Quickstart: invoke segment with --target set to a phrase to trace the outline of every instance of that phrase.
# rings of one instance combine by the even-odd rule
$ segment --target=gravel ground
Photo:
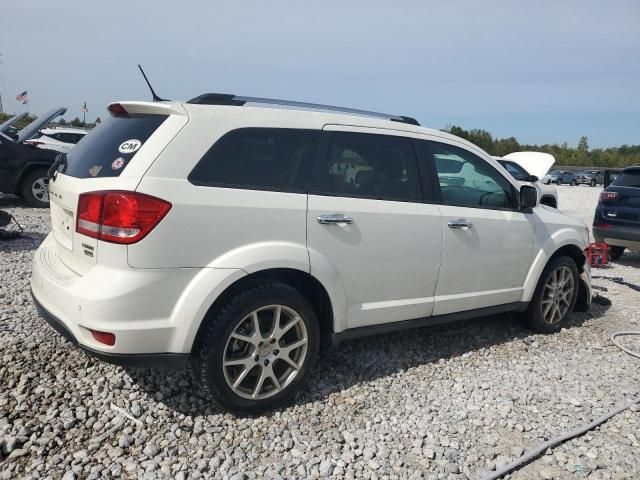
[[[38,317],[29,297],[30,262],[35,249],[49,230],[48,211],[29,209],[12,200],[0,200],[0,204],[19,218],[28,231],[26,238],[0,244],[0,478],[287,478],[404,478],[459,479],[476,478],[561,432],[580,426],[640,393],[640,362],[620,352],[607,337],[611,331],[640,328],[640,293],[602,278],[593,283],[609,290],[601,293],[612,301],[610,308],[595,304],[589,314],[574,314],[570,326],[555,335],[536,335],[523,328],[515,318],[501,316],[353,341],[332,349],[318,364],[306,388],[288,408],[255,418],[238,418],[213,410],[186,373],[128,370],[101,363],[70,347]],[[514,479],[640,479],[640,413],[637,409],[620,414],[598,429],[558,447],[510,476]],[[600,188],[559,187],[561,208],[590,222]],[[627,254],[615,266],[594,272],[640,284],[640,254]]]

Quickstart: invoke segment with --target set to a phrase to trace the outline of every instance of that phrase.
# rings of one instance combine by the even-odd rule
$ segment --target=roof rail
[[[379,118],[413,125],[420,126],[419,122],[414,118],[406,116],[388,114],[364,110],[320,104],[268,98],[236,96],[232,94],[210,93],[205,93],[186,102],[191,104],[212,105],[222,105],[241,106],[247,103],[251,103],[286,106],[328,111]]]

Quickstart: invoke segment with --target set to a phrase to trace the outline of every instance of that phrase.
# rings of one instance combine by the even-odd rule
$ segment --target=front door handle
[[[471,228],[473,225],[471,221],[464,219],[455,219],[457,220],[452,220],[448,221],[448,227],[451,228],[466,230]]]
[[[339,224],[343,223],[348,224],[353,224],[353,218],[346,215],[340,214],[329,214],[327,215],[321,215],[316,218],[319,224],[327,225],[332,224]]]

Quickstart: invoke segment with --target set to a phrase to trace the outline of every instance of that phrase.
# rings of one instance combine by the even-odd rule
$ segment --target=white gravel
[[[523,328],[516,319],[502,316],[348,342],[332,350],[318,364],[307,387],[290,407],[256,418],[237,418],[212,410],[187,374],[155,371],[129,371],[88,358],[51,331],[37,315],[29,296],[30,262],[35,249],[49,229],[48,211],[29,209],[15,202],[0,199],[0,207],[6,208],[23,222],[28,233],[24,239],[0,243],[0,479],[29,478],[299,478],[404,478],[459,479],[476,478],[558,433],[583,424],[640,393],[640,362],[614,348],[607,335],[617,329],[640,329],[640,293],[606,280],[593,281],[609,291],[601,293],[613,302],[609,309],[595,304],[589,314],[573,314],[571,326],[556,335],[536,335]],[[558,447],[510,476],[514,479],[640,479],[640,414],[637,409],[619,415],[600,428]],[[590,222],[600,188],[559,187],[561,208]],[[615,266],[593,272],[640,284],[640,254],[627,254]]]

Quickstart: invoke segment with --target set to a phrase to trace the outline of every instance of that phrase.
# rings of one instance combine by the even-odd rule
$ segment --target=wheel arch
[[[570,239],[565,239],[564,243],[551,245],[548,244],[540,250],[530,269],[525,282],[522,301],[529,302],[532,298],[541,275],[547,265],[555,259],[561,256],[567,256],[573,259],[576,263],[579,275],[584,271],[586,263],[586,257],[582,248]],[[554,240],[550,238],[550,243]]]
[[[14,186],[14,190],[13,194],[19,195],[21,191],[23,182],[26,176],[35,170],[42,169],[47,170],[52,165],[48,163],[36,162],[32,162],[25,165],[16,176],[16,181]]]
[[[333,330],[333,306],[328,291],[319,280],[307,272],[292,268],[271,268],[254,272],[238,279],[225,288],[215,299],[208,309],[201,321],[191,346],[191,353],[196,352],[201,344],[206,325],[208,319],[215,315],[223,305],[239,292],[253,285],[266,282],[279,282],[294,288],[310,303],[318,318],[321,335],[321,345],[326,346],[331,342]]]

